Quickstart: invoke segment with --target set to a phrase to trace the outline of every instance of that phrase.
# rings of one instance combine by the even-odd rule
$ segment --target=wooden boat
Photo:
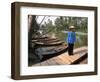
[[[55,39],[51,38],[49,39],[45,38],[47,39],[33,39],[32,42],[54,42],[61,41],[59,39]]]
[[[53,57],[58,55],[67,51],[67,46],[62,45],[58,45],[54,46],[55,45],[51,46],[39,46],[41,47],[37,46],[35,49],[35,53],[39,58],[41,61],[44,57],[45,58],[46,55],[48,55],[48,57]]]
[[[58,40],[60,39],[54,38],[49,38],[45,37],[47,38],[36,38],[32,40],[32,43],[35,44],[34,49],[34,53],[38,56],[40,60],[42,59],[44,55],[53,55],[51,56],[55,55],[59,54],[59,53],[64,51],[65,50],[66,52],[67,46],[63,45],[64,43],[65,42]]]
[[[46,42],[35,42],[36,45],[41,46],[51,46],[60,45],[65,42],[61,41],[57,41],[59,42],[48,42],[50,43]]]
[[[60,39],[54,38],[49,38],[45,37],[47,38],[40,38],[31,40],[31,42],[39,46],[50,46],[61,45],[65,42],[58,40]]]

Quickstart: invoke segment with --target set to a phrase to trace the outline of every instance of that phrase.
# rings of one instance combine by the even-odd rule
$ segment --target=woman
[[[69,55],[73,55],[73,51],[75,40],[76,42],[76,38],[75,27],[74,26],[70,26],[69,28],[67,40],[68,46],[68,53]]]

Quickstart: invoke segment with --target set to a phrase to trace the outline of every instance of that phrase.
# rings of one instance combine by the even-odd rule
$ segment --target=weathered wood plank
[[[87,47],[84,47],[80,48],[82,49],[78,48],[74,50],[74,55],[73,55],[69,57],[73,60],[70,62],[72,62],[78,59],[84,55],[85,55],[86,52],[87,54]]]
[[[87,47],[85,46],[83,47],[74,49],[74,54],[80,53],[86,51],[87,51]]]
[[[86,59],[80,62],[80,64],[87,64],[88,62],[87,57]]]
[[[68,53],[69,52],[66,52],[64,53],[49,59],[40,63],[34,65],[37,66],[41,66],[39,65],[43,66],[54,65],[59,65],[72,64],[76,63],[78,59],[80,61],[80,58],[88,56],[86,55],[87,51],[87,47],[81,47],[83,48],[78,48],[74,50],[74,55],[69,56]],[[79,62],[79,64],[82,64],[87,63],[87,59],[84,60],[84,61]]]
[[[59,65],[58,61],[57,63],[52,57],[51,59],[47,60],[48,64],[51,65]]]
[[[59,58],[64,62],[66,63],[64,64],[70,64],[70,60],[69,59],[64,57],[60,55],[60,56],[57,57]]]
[[[53,58],[55,61],[56,62],[60,65],[63,65],[68,64],[60,58],[59,57],[55,57]]]
[[[45,66],[49,65],[47,61],[44,61],[40,63],[41,66]]]
[[[65,54],[60,55],[64,58],[66,58],[71,64],[72,59],[73,60],[67,53]]]
[[[71,62],[75,62],[73,61],[77,60],[83,56],[87,53],[87,51],[80,54],[76,54],[72,56],[69,57],[73,59],[72,60]]]
[[[33,65],[31,66],[40,66],[42,64],[38,63]]]
[[[80,56],[81,57],[77,59],[70,64],[78,64],[82,61],[88,57],[88,53],[84,53],[84,55]]]

